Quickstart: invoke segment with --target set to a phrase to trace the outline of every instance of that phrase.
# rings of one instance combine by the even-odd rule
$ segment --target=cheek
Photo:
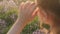
[[[53,24],[54,16],[53,15],[49,15],[47,19],[46,17],[45,23],[51,25]]]
[[[43,11],[39,11],[38,14],[39,18],[43,21],[45,21],[47,16],[45,12]]]
[[[50,25],[52,21],[48,19],[47,19],[44,21],[45,23]]]
[[[47,14],[46,16],[45,13],[44,13],[40,11],[39,13],[38,11],[38,15],[41,22],[42,21],[45,23],[50,25],[51,23],[52,25],[53,16],[51,15],[46,18]]]
[[[42,20],[43,22],[43,15],[39,12],[38,11],[38,16],[41,22]]]

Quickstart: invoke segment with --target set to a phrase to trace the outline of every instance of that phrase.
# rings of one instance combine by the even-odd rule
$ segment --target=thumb
[[[37,15],[39,8],[36,8],[34,12],[32,14],[33,18],[34,17]]]

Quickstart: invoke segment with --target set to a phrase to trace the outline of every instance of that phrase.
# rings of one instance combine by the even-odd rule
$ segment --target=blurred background
[[[18,12],[18,8],[21,2],[24,2],[28,0],[0,0],[0,34],[6,34],[11,27],[14,23],[16,20],[18,16],[17,17]],[[26,25],[26,26],[21,33],[22,34],[31,34],[38,29],[40,29],[40,24],[38,20],[38,19],[37,15],[33,21],[31,21],[31,23]],[[46,28],[49,29],[49,26],[45,24],[42,26]],[[30,0],[33,1],[34,3],[34,0]]]

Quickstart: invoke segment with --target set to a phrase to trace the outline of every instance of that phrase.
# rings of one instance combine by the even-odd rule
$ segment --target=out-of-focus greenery
[[[35,17],[35,18],[30,24],[26,25],[26,26],[21,33],[22,34],[32,34],[35,30],[40,29],[38,21],[38,17]]]
[[[35,17],[35,18],[30,24],[26,25],[26,26],[21,33],[22,34],[31,34],[38,29],[40,29],[40,23],[38,19],[38,16]],[[48,30],[50,29],[50,26],[48,24],[44,24],[43,22],[42,26]]]
[[[3,8],[3,6],[0,6],[0,10],[4,9]]]
[[[50,29],[50,26],[48,24],[44,24],[43,22],[42,26],[48,30]]]
[[[17,8],[9,8],[9,10],[5,11],[7,12],[2,11],[4,7],[2,6],[0,6],[0,19],[5,20],[6,24],[6,29],[5,27],[2,34],[6,34],[14,22],[14,20],[18,19],[17,18],[17,14],[18,10]],[[15,18],[12,17],[16,16],[15,17]]]

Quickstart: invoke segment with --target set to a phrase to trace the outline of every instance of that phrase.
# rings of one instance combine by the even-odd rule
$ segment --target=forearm
[[[16,21],[8,32],[7,34],[20,34],[20,33],[25,26],[27,24],[24,22],[25,21],[18,18],[17,21]]]
[[[34,14],[35,15],[32,15],[34,10],[36,9],[36,4],[32,2],[28,1],[26,3],[24,2],[20,4],[19,9],[20,11],[18,13],[18,20],[14,23],[12,27],[8,32],[7,34],[20,34],[20,33],[24,27],[25,27],[27,23],[33,20],[36,15],[36,11]],[[23,9],[23,7],[24,7],[24,8]],[[22,9],[22,10],[21,11],[21,9]]]

